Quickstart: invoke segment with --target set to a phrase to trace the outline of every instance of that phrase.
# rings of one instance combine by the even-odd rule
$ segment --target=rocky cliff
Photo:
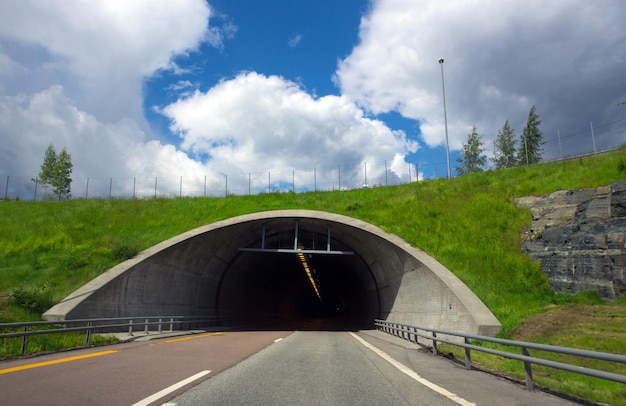
[[[534,196],[515,199],[515,203],[518,207],[530,209],[532,214],[532,223],[522,236],[522,251],[541,264],[542,271],[548,276],[552,288],[556,291],[574,293],[589,290],[595,291],[604,299],[609,300],[626,295],[626,282],[625,278],[626,260],[626,181],[599,188],[561,191],[545,196]]]

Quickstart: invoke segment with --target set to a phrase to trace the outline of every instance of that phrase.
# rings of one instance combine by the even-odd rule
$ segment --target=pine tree
[[[513,129],[510,124],[508,119],[507,119],[497,135],[495,142],[494,162],[496,166],[496,169],[501,169],[516,166],[518,162],[515,155],[516,153],[515,142],[515,134]]]
[[[518,161],[522,164],[528,165],[540,162],[543,151],[541,146],[546,143],[543,140],[543,135],[539,127],[541,121],[537,115],[535,106],[533,105],[529,113],[526,126],[524,127],[521,139],[520,147],[518,151]]]
[[[468,136],[467,143],[464,144],[461,151],[461,157],[457,158],[457,162],[463,164],[454,168],[460,175],[467,173],[477,172],[482,171],[486,161],[486,157],[482,154],[484,151],[483,144],[475,126],[472,131]]]

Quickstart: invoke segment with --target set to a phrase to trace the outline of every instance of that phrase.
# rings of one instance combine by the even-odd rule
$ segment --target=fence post
[[[9,199],[8,198],[8,187],[10,178],[8,174],[7,177],[5,191],[5,200]]]
[[[112,176],[110,179],[110,183],[109,198],[110,200],[112,197]]]
[[[26,335],[25,334],[22,338],[22,355],[25,355],[27,351],[28,340],[28,336]],[[28,326],[24,326],[24,332],[28,332],[29,331],[29,327]]]
[[[532,368],[532,364],[528,361],[524,361],[525,376],[526,382],[526,387],[529,391],[533,389]],[[530,356],[529,350],[525,347],[522,347],[522,352],[524,356]]]
[[[470,349],[466,347],[465,348],[465,367],[467,370],[471,370],[472,369],[471,360]],[[464,340],[465,344],[469,344],[469,338],[465,337],[464,336]]]
[[[89,184],[89,177],[87,177],[86,186],[86,191],[85,196],[86,200],[88,198]]]
[[[340,191],[341,189],[341,172],[340,167],[341,167],[339,164],[338,169],[338,185]]]
[[[91,328],[93,324],[91,323],[93,322],[88,322],[87,326],[86,337],[86,341],[85,345],[88,346],[90,345],[90,342],[92,330]]]
[[[592,121],[590,121],[591,134],[592,138],[593,147],[594,153],[595,154],[597,153],[596,149],[595,138],[593,126]]]

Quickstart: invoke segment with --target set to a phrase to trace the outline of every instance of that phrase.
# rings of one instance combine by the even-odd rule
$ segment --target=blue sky
[[[626,105],[617,104],[626,99],[625,4],[620,0],[589,3],[585,0],[526,1],[502,0],[374,0],[321,1],[187,0],[107,0],[44,2],[37,0],[8,0],[0,2],[0,177],[13,176],[12,187],[30,189],[29,182],[37,174],[48,143],[72,153],[74,185],[78,191],[112,178],[151,191],[156,176],[175,185],[182,176],[189,195],[202,189],[223,190],[225,182],[242,193],[250,182],[267,183],[268,172],[278,188],[297,183],[307,191],[315,178],[321,188],[338,188],[337,172],[341,172],[344,187],[406,180],[417,163],[421,180],[447,176],[440,57],[445,59],[444,65],[451,167],[474,125],[481,136],[488,156],[492,155],[495,136],[507,118],[518,135],[533,104],[542,118],[545,160],[580,154],[626,144]]]

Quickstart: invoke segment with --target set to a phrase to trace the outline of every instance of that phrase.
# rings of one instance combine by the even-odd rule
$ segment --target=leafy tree
[[[484,151],[483,144],[481,137],[477,132],[476,127],[473,127],[472,132],[468,136],[467,143],[464,144],[461,151],[461,157],[457,157],[457,161],[463,165],[453,168],[460,174],[470,173],[482,171],[486,161],[486,156],[482,155]]]
[[[536,107],[533,105],[529,113],[526,126],[524,128],[521,137],[521,143],[518,152],[518,161],[527,165],[540,162],[543,151],[541,146],[545,144],[543,140],[543,133],[539,128],[541,121],[536,112]]]
[[[63,148],[57,157],[57,161],[54,170],[54,178],[52,184],[53,188],[53,192],[59,196],[59,199],[69,199],[71,196],[71,181],[72,183],[71,175],[73,167],[71,160],[71,155],[68,153],[66,148]]]
[[[70,198],[71,184],[72,180],[71,175],[73,167],[71,160],[71,156],[64,147],[58,155],[52,143],[45,150],[44,159],[38,177],[32,180],[41,184],[44,191],[44,197],[48,187],[52,187],[52,192],[57,195],[59,199],[66,199]]]
[[[510,124],[508,118],[502,127],[498,132],[495,142],[494,162],[496,166],[496,169],[508,168],[517,165],[516,152],[515,143],[516,143],[514,131]]]
[[[51,186],[55,175],[54,174],[57,161],[57,156],[56,151],[52,143],[47,148],[44,154],[44,159],[38,177],[32,180],[42,185],[41,186],[44,192],[44,197],[48,187]]]

